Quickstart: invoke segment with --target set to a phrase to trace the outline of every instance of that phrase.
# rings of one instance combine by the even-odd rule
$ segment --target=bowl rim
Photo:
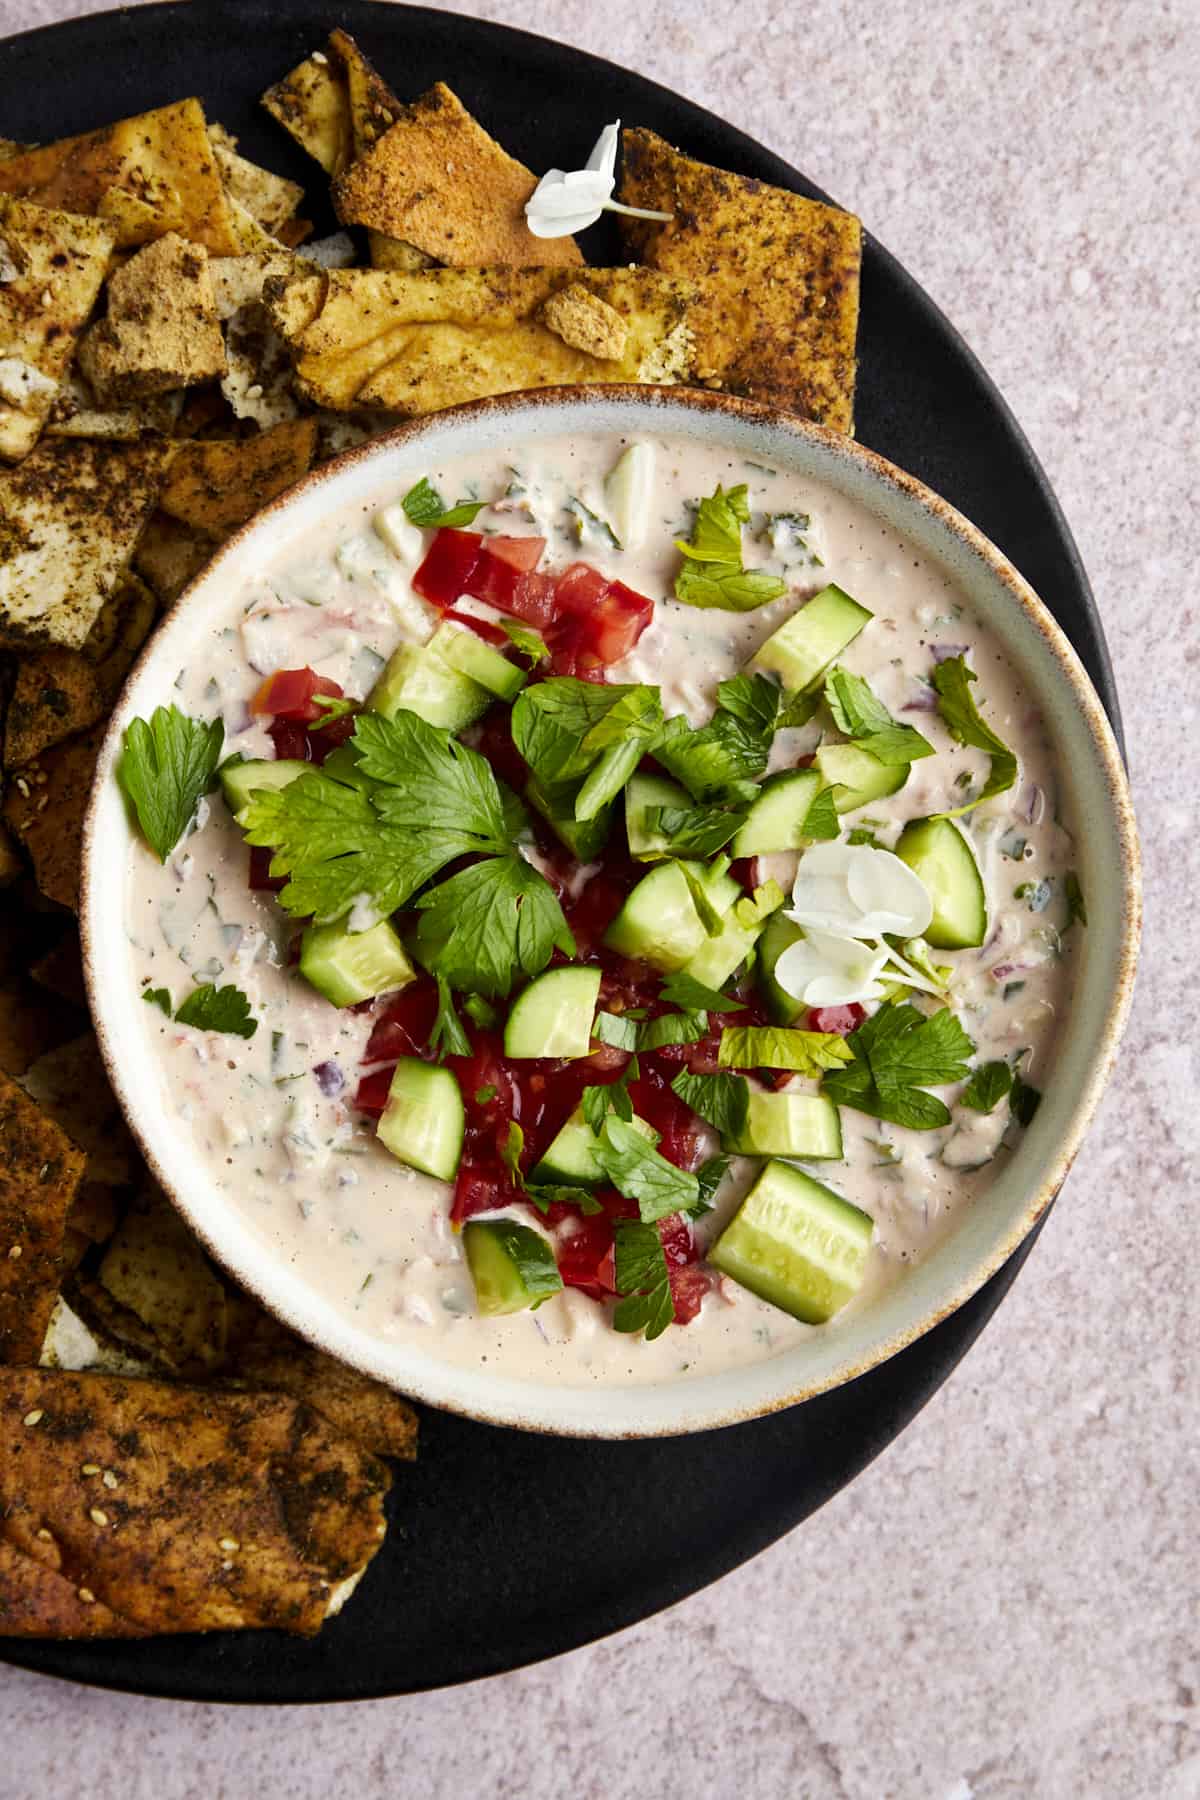
[[[1127,775],[1113,727],[1076,651],[1040,597],[999,548],[942,496],[877,452],[787,409],[713,390],[598,383],[518,391],[482,398],[402,422],[323,463],[268,503],[222,542],[162,616],[128,673],[104,732],[83,825],[79,921],[85,988],[101,1058],[130,1130],[155,1180],[211,1256],[266,1309],[308,1342],[393,1387],[397,1380],[342,1344],[333,1349],[316,1324],[268,1290],[280,1259],[264,1251],[262,1273],[239,1266],[209,1221],[185,1202],[141,1128],[103,1007],[103,980],[97,968],[93,925],[103,906],[98,817],[125,727],[125,697],[153,656],[164,630],[189,607],[249,537],[356,465],[373,463],[430,435],[506,415],[608,403],[642,413],[660,411],[664,430],[673,411],[727,418],[810,441],[916,505],[980,562],[1041,637],[1084,723],[1103,774],[1119,856],[1120,902],[1118,969],[1090,1065],[1062,1130],[1011,1224],[952,1286],[943,1299],[915,1320],[823,1375],[796,1381],[786,1392],[689,1416],[611,1429],[604,1421],[539,1420],[518,1408],[465,1403],[437,1392],[420,1378],[405,1382],[404,1391],[420,1401],[478,1422],[584,1439],[639,1439],[675,1436],[747,1422],[801,1403],[865,1374],[925,1335],[972,1297],[1008,1260],[1047,1212],[1069,1171],[1107,1085],[1129,1014],[1137,966],[1142,914],[1141,857]],[[598,1391],[687,1395],[691,1384],[665,1380],[627,1388],[615,1383]],[[587,1390],[562,1384],[536,1391],[585,1402]],[[746,1365],[747,1370],[787,1360],[786,1355]],[[472,1370],[471,1379],[486,1386],[489,1376]]]

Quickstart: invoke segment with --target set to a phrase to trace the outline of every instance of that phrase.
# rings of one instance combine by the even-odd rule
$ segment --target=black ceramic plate
[[[685,1439],[614,1444],[559,1440],[480,1426],[436,1411],[424,1413],[420,1462],[398,1472],[389,1538],[347,1611],[311,1643],[264,1633],[107,1644],[0,1644],[0,1658],[77,1680],[179,1698],[262,1703],[347,1700],[439,1686],[519,1667],[629,1625],[720,1577],[799,1523],[862,1470],[916,1414],[968,1349],[1009,1288],[1029,1243],[976,1297],[919,1342],[860,1380],[769,1419]],[[341,24],[351,31],[403,98],[444,77],[511,152],[533,166],[580,167],[601,125],[615,117],[650,126],[697,157],[820,198],[820,190],[769,152],[718,119],[646,80],[564,46],[455,15],[376,3],[280,5],[279,0],[199,0],[92,16],[0,43],[0,133],[43,142],[194,93],[240,138],[245,153],[310,185],[318,230],[332,226],[320,176],[255,104],[258,94]],[[1055,611],[1118,725],[1116,696],[1102,632],[1071,536],[1043,473],[994,386],[934,305],[878,244],[869,239],[864,260],[858,436],[953,502],[1009,555]],[[584,240],[592,262],[617,252],[600,226]]]

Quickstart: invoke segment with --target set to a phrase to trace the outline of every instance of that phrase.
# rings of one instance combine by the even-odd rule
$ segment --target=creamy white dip
[[[462,459],[427,472],[446,499],[496,497],[474,528],[546,535],[550,570],[582,557],[656,601],[656,619],[611,678],[659,684],[665,710],[701,723],[712,712],[718,682],[736,673],[785,618],[829,580],[838,583],[876,615],[840,659],[935,746],[898,794],[864,808],[883,847],[893,845],[905,822],[962,804],[962,779],[986,773],[986,756],[954,744],[928,698],[934,648],[966,648],[979,680],[973,692],[990,725],[1020,756],[1018,783],[964,819],[987,885],[991,929],[983,949],[935,953],[953,968],[951,1000],[982,1062],[1026,1049],[1022,1076],[1039,1087],[1051,1083],[1055,1026],[1070,997],[1073,946],[1062,881],[1073,860],[1047,731],[1001,646],[971,615],[947,574],[875,519],[823,485],[729,457],[697,443],[654,441],[654,485],[642,528],[618,551],[602,527],[578,527],[571,498],[604,517],[604,481],[626,440],[586,437],[542,442],[507,466],[493,455]],[[528,1313],[480,1319],[459,1240],[449,1223],[450,1187],[400,1165],[351,1104],[372,1017],[333,1008],[287,965],[295,928],[269,896],[249,892],[244,837],[216,796],[164,867],[140,842],[130,853],[128,923],[136,978],[182,997],[195,981],[235,982],[246,994],[260,1026],[251,1040],[184,1028],[147,1005],[144,1024],[158,1050],[163,1106],[188,1136],[211,1179],[272,1253],[367,1332],[444,1358],[550,1384],[627,1383],[709,1373],[781,1353],[820,1328],[808,1327],[722,1278],[693,1322],[649,1342],[613,1331],[608,1308],[570,1290]],[[409,583],[430,539],[403,519],[399,491],[384,512],[336,514],[226,596],[204,655],[179,672],[169,699],[194,716],[224,719],[227,752],[272,756],[271,740],[246,703],[269,671],[308,665],[362,699],[399,642],[428,638],[437,620]],[[976,1200],[1006,1156],[1007,1106],[984,1115],[953,1106],[960,1088],[944,1089],[953,1122],[939,1131],[911,1132],[842,1107],[845,1161],[812,1165],[814,1173],[870,1215],[876,1228],[867,1279],[847,1311],[860,1309]],[[746,562],[787,578],[788,595],[749,614],[687,608],[669,597],[678,559],[672,540],[690,530],[689,506],[720,483],[748,482],[754,514],[807,514],[808,528],[779,527],[774,544],[746,533]],[[739,1158],[700,1233],[710,1242],[731,1215],[759,1165]],[[771,767],[787,767],[818,744],[821,722],[777,736]],[[333,1061],[346,1076],[341,1093],[324,1094],[312,1070]],[[771,857],[768,870],[787,886],[795,859]]]

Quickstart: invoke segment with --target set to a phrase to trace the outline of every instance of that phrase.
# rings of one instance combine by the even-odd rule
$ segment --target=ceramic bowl
[[[129,679],[103,744],[86,828],[81,918],[88,985],[102,1055],[126,1116],[158,1180],[215,1258],[297,1332],[340,1358],[426,1402],[497,1423],[583,1436],[648,1436],[706,1429],[767,1413],[854,1378],[906,1346],[967,1300],[1010,1256],[1047,1208],[1064,1180],[1111,1070],[1131,997],[1139,926],[1139,865],[1134,823],[1121,759],[1104,711],[1074,651],[1045,607],[1003,555],[945,501],[859,444],[770,409],[705,392],[581,387],[483,401],[405,425],[321,468],[265,509],[222,548],[167,616]],[[1090,912],[1073,1001],[1041,1108],[1000,1175],[927,1256],[874,1302],[773,1359],[701,1378],[634,1387],[550,1387],[442,1363],[434,1356],[368,1336],[266,1249],[193,1161],[189,1140],[163,1110],[161,1080],[132,969],[123,909],[132,834],[113,771],[128,721],[168,701],[174,673],[200,650],[221,593],[269,560],[283,543],[339,508],[382,505],[443,459],[489,448],[506,458],[514,444],[564,433],[688,437],[829,484],[946,568],[977,615],[1002,641],[1048,722],[1080,831],[1077,858]]]

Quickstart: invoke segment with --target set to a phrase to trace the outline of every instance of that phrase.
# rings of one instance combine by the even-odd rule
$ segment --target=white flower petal
[[[849,869],[847,882],[850,898],[861,910],[865,921],[874,917],[893,921],[879,926],[880,931],[897,933],[907,938],[921,936],[931,922],[933,910],[931,897],[922,879],[894,853],[865,846],[852,846],[851,851],[854,860]]]
[[[887,960],[887,951],[871,950],[854,940],[810,929],[804,937],[786,949],[775,964],[775,978],[786,992],[810,1006],[842,1005],[879,999],[884,991],[877,978]]]
[[[600,173],[607,178],[610,193],[615,180],[615,165],[620,129],[620,119],[605,127],[588,158],[586,165],[586,170]]]
[[[595,222],[611,198],[615,182],[615,162],[619,133],[619,121],[606,127],[593,149],[584,169],[575,171],[549,170],[541,179],[525,207],[527,226],[532,234],[543,239],[570,236]]]

